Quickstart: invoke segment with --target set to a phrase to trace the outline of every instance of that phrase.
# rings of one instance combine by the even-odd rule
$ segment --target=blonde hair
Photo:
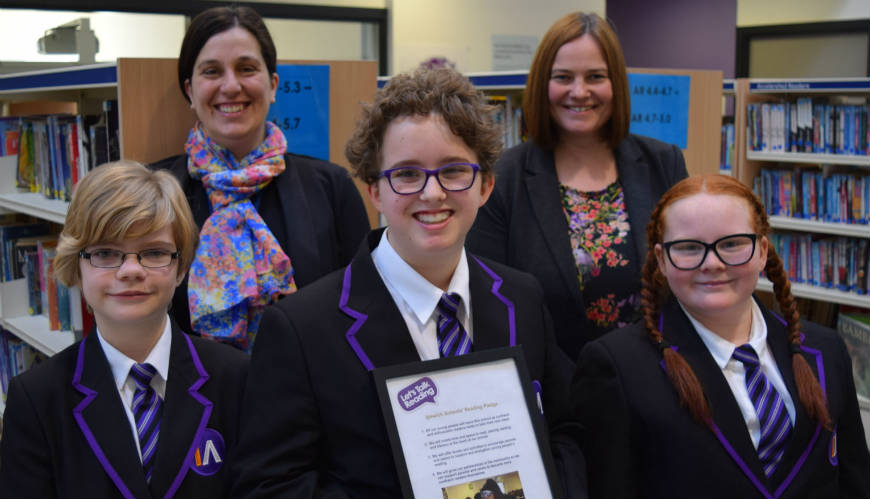
[[[85,175],[75,188],[57,248],[57,253],[54,262],[54,274],[66,287],[80,284],[79,252],[94,244],[141,237],[170,226],[179,255],[178,262],[178,276],[186,273],[192,261],[198,241],[198,229],[185,196],[177,180],[167,171],[153,171],[135,161],[124,160],[101,165]]]

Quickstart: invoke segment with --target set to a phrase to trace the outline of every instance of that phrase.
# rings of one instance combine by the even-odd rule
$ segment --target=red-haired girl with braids
[[[859,412],[849,356],[841,339],[830,329],[800,320],[783,264],[768,241],[769,223],[762,205],[747,186],[730,177],[711,175],[686,178],[663,195],[652,214],[648,229],[648,250],[642,274],[642,322],[611,332],[586,346],[580,356],[573,386],[577,413],[586,427],[585,450],[591,497],[870,497],[870,460]],[[781,314],[773,313],[751,296],[762,269],[773,283]]]

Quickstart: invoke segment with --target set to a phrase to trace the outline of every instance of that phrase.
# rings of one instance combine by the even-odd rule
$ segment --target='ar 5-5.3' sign
[[[630,133],[652,137],[685,149],[687,142],[690,76],[637,73],[629,73],[628,77],[631,96],[631,114]]]
[[[276,95],[276,102],[271,105],[267,119],[277,125],[284,133],[288,143],[288,152],[329,160],[329,65],[278,65],[277,70],[279,80]]]

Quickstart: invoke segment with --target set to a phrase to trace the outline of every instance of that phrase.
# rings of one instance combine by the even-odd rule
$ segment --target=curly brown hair
[[[381,169],[381,154],[385,132],[389,124],[398,117],[413,116],[440,115],[454,134],[462,139],[469,148],[476,154],[481,173],[486,177],[492,175],[494,164],[501,150],[501,129],[493,118],[494,107],[487,104],[485,98],[465,76],[450,68],[426,69],[422,68],[410,73],[404,73],[391,78],[387,85],[378,91],[373,102],[363,106],[361,117],[345,149],[345,153],[354,174],[368,184],[376,182]]]
[[[648,249],[642,272],[641,303],[644,321],[649,338],[662,353],[668,374],[680,397],[681,403],[688,408],[695,419],[707,425],[712,424],[710,409],[701,384],[689,365],[677,351],[667,347],[656,320],[664,303],[670,292],[655,255],[655,247],[663,242],[665,210],[676,201],[702,192],[712,194],[733,196],[744,200],[750,212],[755,233],[766,238],[771,230],[768,217],[761,202],[747,186],[732,177],[714,174],[689,177],[676,184],[662,196],[653,212],[647,229]],[[822,389],[812,370],[800,351],[801,341],[800,318],[795,300],[790,291],[790,284],[780,258],[770,244],[764,270],[774,287],[774,292],[787,326],[794,373],[800,400],[809,416],[829,429],[831,423]]]

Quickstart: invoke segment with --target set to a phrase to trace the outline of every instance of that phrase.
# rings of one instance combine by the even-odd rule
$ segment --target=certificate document
[[[555,495],[550,483],[555,483],[549,443],[546,438],[539,400],[534,394],[520,346],[491,350],[454,357],[377,369],[374,374],[404,494],[418,498],[471,498],[483,489],[497,486],[504,495],[518,490],[525,497],[546,498]]]

